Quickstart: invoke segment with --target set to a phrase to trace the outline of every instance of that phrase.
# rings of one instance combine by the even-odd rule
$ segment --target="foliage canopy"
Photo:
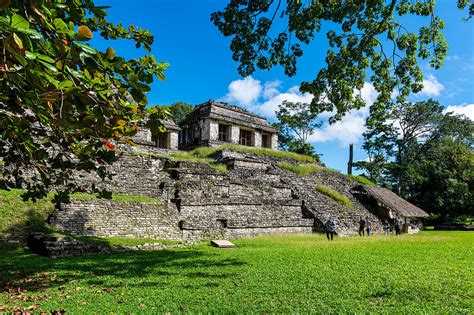
[[[112,162],[115,157],[115,146],[113,140],[125,139],[136,133],[143,109],[147,102],[146,95],[154,78],[163,79],[167,64],[156,61],[153,55],[146,55],[140,58],[127,60],[117,55],[111,46],[103,53],[85,43],[94,36],[100,36],[107,40],[126,39],[134,41],[137,48],[143,47],[149,53],[154,37],[146,30],[132,26],[127,27],[107,21],[107,7],[95,5],[93,0],[72,0],[58,1],[36,0],[13,0],[0,2],[0,157],[4,163],[0,185],[4,189],[16,187],[28,189],[27,197],[42,197],[54,187],[65,187],[65,193],[86,189],[97,192],[97,187],[83,187],[75,180],[74,171],[96,172],[101,179],[108,176],[105,165]]]
[[[297,70],[297,59],[303,55],[303,47],[321,36],[320,32],[327,29],[326,36],[329,47],[326,57],[326,66],[319,70],[315,78],[301,84],[300,90],[314,95],[311,105],[311,110],[317,113],[335,111],[332,122],[338,120],[351,109],[358,109],[364,106],[360,91],[369,78],[379,95],[374,106],[383,107],[392,103],[393,91],[398,90],[397,102],[403,104],[410,93],[422,90],[423,74],[418,64],[419,60],[427,60],[432,68],[437,69],[442,66],[448,47],[442,32],[444,28],[444,22],[436,13],[436,5],[434,0],[377,0],[373,1],[351,0],[314,0],[310,1],[290,0],[265,0],[259,1],[231,0],[224,9],[212,14],[211,20],[223,35],[232,38],[230,48],[233,53],[233,59],[239,63],[239,72],[243,77],[252,74],[256,69],[267,70],[277,65],[282,66],[287,76],[294,76]],[[400,22],[403,16],[420,17],[426,24],[418,28],[412,29]],[[469,5],[468,0],[459,0],[452,3],[460,9],[469,8],[470,16],[474,11],[474,4]]]

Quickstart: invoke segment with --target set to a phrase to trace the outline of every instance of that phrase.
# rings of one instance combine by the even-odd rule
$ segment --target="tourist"
[[[369,218],[366,218],[366,226],[367,236],[370,237],[371,231],[372,229],[371,224],[371,220],[370,222]]]
[[[387,219],[384,221],[383,228],[385,237],[386,236],[388,236],[389,235],[390,225]]]
[[[328,240],[333,240],[333,235],[335,234],[336,230],[336,222],[330,217],[329,217],[325,224],[326,229],[326,233]]]
[[[401,222],[398,217],[396,218],[395,219],[394,225],[396,234],[396,235],[400,235],[401,233]]]
[[[365,228],[366,222],[361,216],[359,223],[359,234],[360,236],[364,236],[365,234]]]

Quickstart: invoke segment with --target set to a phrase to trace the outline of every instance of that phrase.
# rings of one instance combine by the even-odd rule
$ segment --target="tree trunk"
[[[348,172],[347,170],[348,175],[352,175],[353,158],[353,144],[350,144],[349,151],[349,155],[348,168]]]
[[[398,174],[397,193],[400,197],[401,196],[403,188],[403,174],[402,169],[403,161],[402,152],[401,148],[399,148],[398,153],[398,167],[399,165]]]

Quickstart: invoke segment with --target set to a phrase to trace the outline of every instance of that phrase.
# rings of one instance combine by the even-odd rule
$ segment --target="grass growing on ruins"
[[[14,234],[23,237],[32,229],[41,229],[44,227],[47,217],[54,209],[54,204],[51,202],[52,198],[52,194],[48,195],[48,197],[34,202],[31,201],[23,202],[21,196],[25,191],[17,189],[13,189],[9,191],[0,190],[0,236],[3,234]]]
[[[278,164],[279,167],[297,174],[301,176],[308,176],[309,174],[321,171],[322,169],[321,167],[315,164],[303,164],[297,165],[285,162],[283,162]]]
[[[264,148],[260,148],[244,146],[233,144],[226,144],[221,146],[215,147],[201,147],[194,149],[191,153],[198,156],[202,157],[206,157],[211,155],[218,151],[226,149],[247,153],[258,154],[272,157],[292,159],[301,162],[309,162],[311,163],[318,162],[315,157],[308,156],[286,151],[275,150]]]
[[[371,181],[364,176],[360,175],[355,176],[353,175],[347,175],[349,178],[357,181],[361,184],[363,185],[372,186],[376,186],[376,184]]]
[[[335,190],[325,185],[321,184],[316,184],[315,187],[316,190],[325,195],[342,204],[347,207],[352,208],[353,206],[350,200],[345,196],[341,194]]]
[[[169,155],[169,158],[174,161],[190,162],[195,163],[203,163],[208,165],[212,168],[220,172],[227,172],[228,170],[226,165],[218,163],[214,163],[212,159],[198,156],[190,152],[184,151],[176,151]]]
[[[38,200],[37,202],[28,201],[24,202],[21,196],[25,191],[18,189],[13,189],[9,191],[0,190],[0,237],[8,234],[20,239],[25,238],[28,233],[32,231],[50,231],[51,229],[46,223],[48,216],[54,211],[53,197],[53,193],[48,194],[46,198]],[[162,200],[146,196],[122,195],[113,194],[112,200],[124,202],[162,203]],[[76,193],[71,195],[71,199],[89,200],[98,199],[97,195],[81,193]]]
[[[64,259],[50,259],[38,256],[22,249],[4,248],[8,255],[0,255],[0,286],[5,289],[0,295],[0,310],[7,312],[33,310],[37,313],[63,309],[68,313],[178,313],[182,312],[201,313],[442,313],[472,313],[473,307],[474,287],[472,278],[474,254],[472,248],[474,233],[425,231],[418,235],[335,238],[331,243],[320,235],[285,235],[236,240],[237,248],[228,250],[203,245],[159,251],[138,251]]]
[[[214,164],[210,164],[210,167],[220,172],[227,173],[225,172],[229,172],[228,171],[227,165],[218,163],[212,163]]]

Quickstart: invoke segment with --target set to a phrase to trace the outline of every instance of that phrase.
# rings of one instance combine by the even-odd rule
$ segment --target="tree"
[[[427,211],[445,216],[461,214],[472,214],[474,207],[474,159],[474,122],[465,117],[442,113],[443,108],[439,103],[432,100],[397,107],[383,114],[373,115],[368,118],[365,136],[364,149],[369,153],[369,161],[358,162],[357,167],[364,170],[370,179],[381,185],[388,186],[404,197]]]
[[[314,133],[315,129],[320,127],[321,123],[317,122],[317,114],[310,111],[308,105],[300,102],[295,103],[287,101],[283,101],[283,103],[279,105],[279,109],[276,113],[276,117],[280,121],[275,125],[279,131],[279,138],[280,146],[289,151],[312,156],[317,156],[312,145],[307,142],[309,136]]]
[[[194,107],[191,105],[184,102],[178,101],[179,102],[175,102],[169,106],[164,106],[167,107],[170,113],[173,120],[177,123],[178,123],[182,121],[193,111]]]
[[[0,158],[4,163],[0,185],[1,189],[26,188],[28,192],[24,197],[41,198],[50,190],[61,187],[65,194],[79,190],[99,191],[95,184],[87,188],[76,181],[75,174],[79,171],[94,172],[102,179],[110,177],[105,166],[115,160],[115,141],[123,140],[128,141],[128,137],[136,133],[143,109],[147,102],[146,94],[155,77],[162,80],[167,64],[157,62],[152,54],[137,59],[125,60],[110,47],[103,53],[84,43],[94,36],[100,36],[107,40],[124,39],[134,40],[137,48],[143,47],[149,53],[154,38],[148,31],[132,26],[127,27],[107,21],[107,7],[96,6],[93,0],[70,0],[58,1],[36,0],[8,0],[0,2]]]
[[[290,0],[262,0],[258,1],[238,0],[231,0],[224,10],[212,13],[211,20],[223,35],[232,38],[230,48],[233,53],[233,59],[239,63],[239,72],[243,77],[252,74],[257,68],[267,70],[277,65],[282,66],[287,75],[292,76],[297,72],[296,62],[303,54],[302,46],[308,44],[315,39],[322,29],[329,29],[326,33],[329,46],[326,57],[326,67],[321,69],[313,80],[301,83],[300,90],[315,95],[310,105],[313,112],[335,111],[335,115],[329,120],[332,122],[341,119],[349,110],[364,107],[360,92],[370,72],[370,79],[378,93],[378,97],[373,106],[382,108],[393,103],[392,96],[394,91],[398,89],[397,103],[405,104],[407,96],[422,89],[423,74],[418,64],[418,58],[429,61],[430,67],[437,69],[442,66],[448,47],[443,35],[444,21],[435,13],[436,5],[434,0],[377,0],[373,1],[351,0],[314,0],[310,1]],[[400,18],[406,15],[425,18],[427,24],[413,30],[407,25],[402,25]],[[457,0],[457,6],[460,10],[469,7],[469,14],[474,13],[474,4],[469,5],[467,0]],[[278,32],[275,26],[281,26],[282,31]]]
[[[412,180],[409,187],[406,188],[410,193],[408,197],[410,201],[425,209],[427,209],[432,213],[440,215],[446,220],[459,215],[474,215],[474,152],[470,147],[451,139],[443,139],[430,148],[413,169]]]
[[[366,123],[367,130],[364,134],[365,141],[363,147],[368,153],[370,161],[358,164],[379,174],[368,174],[376,176],[370,178],[375,181],[380,181],[381,177],[380,172],[385,172],[385,180],[390,176],[394,177],[389,180],[390,183],[395,183],[397,193],[402,196],[404,179],[404,174],[409,171],[409,166],[413,164],[420,156],[439,136],[439,124],[443,117],[443,107],[436,101],[431,99],[426,101],[415,103],[397,104],[382,110],[378,107],[371,108],[370,115]]]

